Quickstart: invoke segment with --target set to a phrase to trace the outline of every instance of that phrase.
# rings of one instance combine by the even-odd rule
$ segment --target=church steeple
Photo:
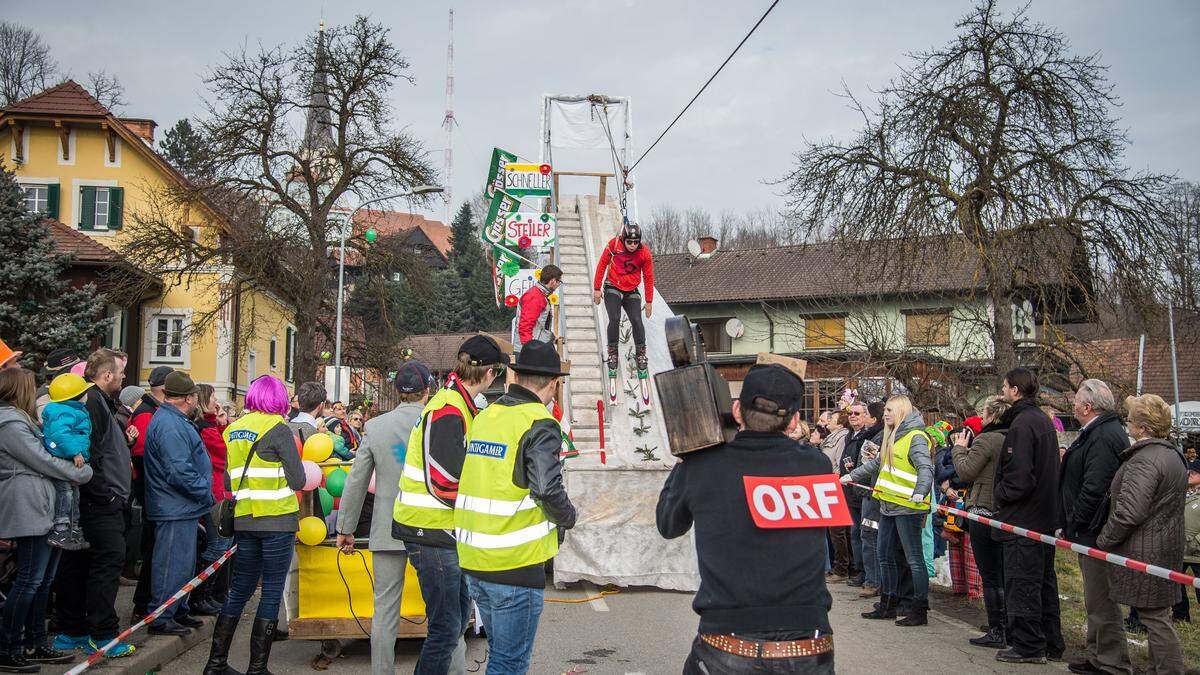
[[[316,49],[315,64],[310,92],[303,139],[303,149],[311,155],[333,147],[334,141],[332,116],[328,93],[327,52],[326,48],[325,23],[323,19],[319,24],[318,40]]]

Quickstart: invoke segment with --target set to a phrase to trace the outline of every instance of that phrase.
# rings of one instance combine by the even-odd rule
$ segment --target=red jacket
[[[644,243],[634,252],[626,251],[624,244],[615,237],[606,245],[598,263],[594,280],[594,290],[600,290],[605,282],[625,292],[635,290],[643,280],[645,303],[653,303],[653,260],[651,252]]]
[[[551,326],[552,320],[549,308],[548,293],[547,289],[540,284],[535,284],[524,292],[519,301],[518,336],[519,343],[522,345],[536,338],[543,341],[551,334]]]
[[[225,487],[225,473],[227,462],[227,448],[223,436],[226,426],[217,425],[215,415],[206,413],[203,417],[204,421],[199,426],[199,433],[207,451],[212,465],[212,489],[215,501],[219,502],[230,497]]]

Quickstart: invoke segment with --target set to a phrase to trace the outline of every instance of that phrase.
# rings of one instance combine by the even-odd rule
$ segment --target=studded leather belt
[[[707,644],[722,651],[743,657],[771,659],[794,658],[829,653],[833,651],[833,639],[831,635],[827,635],[805,640],[781,641],[753,641],[741,639],[730,635],[701,634],[699,638]]]

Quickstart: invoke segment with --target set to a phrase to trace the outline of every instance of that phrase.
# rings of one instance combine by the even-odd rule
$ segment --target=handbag
[[[217,520],[217,526],[218,534],[224,538],[232,538],[234,534],[234,524],[236,504],[236,492],[219,504],[219,514]],[[243,481],[247,478],[247,472],[249,464],[256,451],[257,444],[261,437],[250,446],[241,474]]]

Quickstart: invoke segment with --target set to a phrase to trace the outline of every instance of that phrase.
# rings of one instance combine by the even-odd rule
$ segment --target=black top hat
[[[56,372],[63,371],[79,363],[81,360],[74,350],[63,348],[59,348],[50,352],[46,359],[45,368],[52,372]]]
[[[566,376],[570,373],[563,369],[561,360],[553,344],[535,340],[531,340],[523,345],[515,362],[511,367],[514,372],[525,374],[534,374],[560,376]]]

